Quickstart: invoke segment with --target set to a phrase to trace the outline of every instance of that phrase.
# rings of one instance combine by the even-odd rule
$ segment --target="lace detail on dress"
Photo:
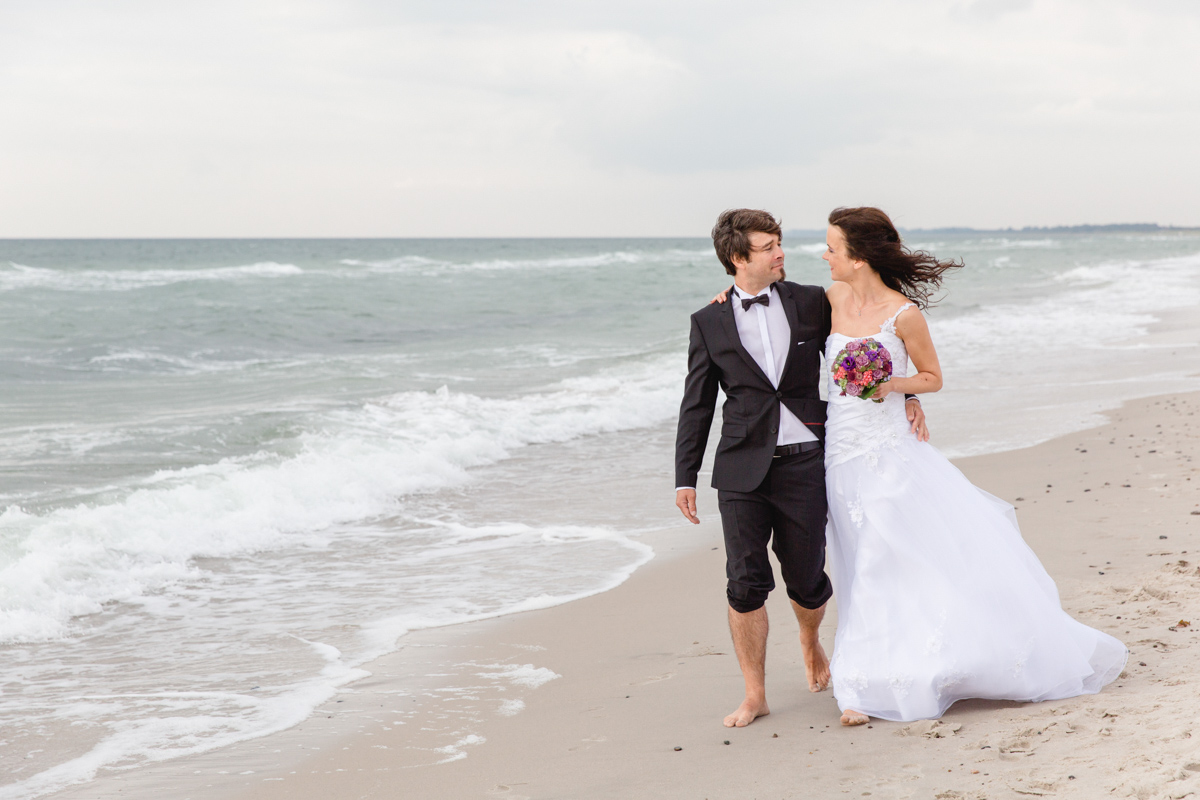
[[[1020,649],[1016,651],[1012,667],[1012,675],[1015,677],[1020,677],[1024,671],[1029,658],[1034,648],[1035,644],[1034,640],[1031,638],[1023,644]]]
[[[910,302],[903,305],[887,320],[881,324],[880,329],[881,333],[889,333],[896,336],[895,323],[899,315],[907,309],[911,307],[915,307],[915,303]]]
[[[940,700],[955,693],[958,687],[964,684],[970,676],[963,672],[952,671],[940,677],[936,684],[936,695]]]
[[[879,452],[883,450],[894,451],[900,444],[902,434],[908,429],[898,427],[894,419],[882,414],[872,414],[861,419],[858,428],[844,430],[837,440],[835,445],[828,447],[827,452],[841,460],[858,456],[864,456],[869,467],[874,471],[878,472]]]
[[[889,688],[897,699],[903,700],[908,694],[913,682],[913,677],[908,675],[894,675],[889,677],[888,684]]]
[[[864,520],[864,505],[860,494],[854,500],[847,504],[847,510],[851,520],[857,527],[861,528]]]
[[[941,653],[945,642],[945,627],[948,615],[945,609],[942,609],[937,626],[927,640],[925,650],[926,655],[931,656],[935,656]]]

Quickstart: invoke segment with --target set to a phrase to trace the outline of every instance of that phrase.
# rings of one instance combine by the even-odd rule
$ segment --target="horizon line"
[[[541,236],[519,235],[400,236],[392,235],[360,235],[294,236],[278,235],[256,236],[251,235],[233,236],[210,235],[202,236],[0,236],[0,242],[7,241],[198,241],[213,240],[268,241],[281,240],[304,241],[365,240],[471,240],[538,240],[555,239],[566,240],[601,239],[708,239],[707,235],[607,235],[557,235]],[[967,226],[898,227],[902,233],[939,234],[963,233],[967,234],[1074,233],[1120,233],[1185,232],[1200,231],[1200,226],[1160,225],[1156,223],[1112,223],[1108,224],[1092,224],[990,228],[979,228]],[[824,235],[824,228],[795,228],[783,230],[783,236],[810,235]]]

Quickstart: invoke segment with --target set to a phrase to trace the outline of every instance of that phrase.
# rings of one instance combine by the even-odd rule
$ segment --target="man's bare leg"
[[[730,607],[728,616],[731,635],[745,684],[745,699],[736,711],[724,718],[725,727],[746,727],[758,717],[770,714],[765,697],[765,657],[769,625],[765,606],[743,614]]]
[[[800,606],[793,599],[791,603],[800,627],[800,638],[809,688],[811,692],[818,692],[827,688],[831,680],[831,676],[828,659],[819,641],[819,628],[825,612],[825,605],[815,609],[808,609]]]

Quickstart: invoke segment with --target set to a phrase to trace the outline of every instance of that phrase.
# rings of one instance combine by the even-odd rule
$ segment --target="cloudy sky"
[[[1200,3],[1190,0],[912,0],[708,2],[704,0],[195,0],[3,0],[0,4],[0,236],[534,236],[705,235],[721,208],[747,205],[773,210],[792,228],[820,228],[830,207],[850,204],[880,204],[904,226],[1016,226],[1138,221],[1200,226]]]

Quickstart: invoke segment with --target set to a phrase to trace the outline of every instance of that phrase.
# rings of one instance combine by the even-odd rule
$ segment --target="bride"
[[[829,394],[825,463],[829,518],[827,548],[839,615],[831,664],[832,684],[845,726],[863,724],[871,717],[902,721],[940,717],[953,702],[966,697],[1040,702],[1096,692],[1121,674],[1127,655],[1125,646],[1113,637],[1079,623],[1062,610],[1056,586],[1020,534],[1012,506],[974,486],[945,457],[910,431],[903,395],[938,391],[943,384],[938,359],[922,310],[946,270],[960,265],[906,249],[887,214],[876,208],[839,208],[830,214],[825,255],[834,282],[827,293],[832,309],[832,332],[826,342]],[[891,354],[892,375],[868,400],[843,391],[836,371],[851,343],[851,358],[873,339]],[[916,373],[907,378],[910,358]]]

